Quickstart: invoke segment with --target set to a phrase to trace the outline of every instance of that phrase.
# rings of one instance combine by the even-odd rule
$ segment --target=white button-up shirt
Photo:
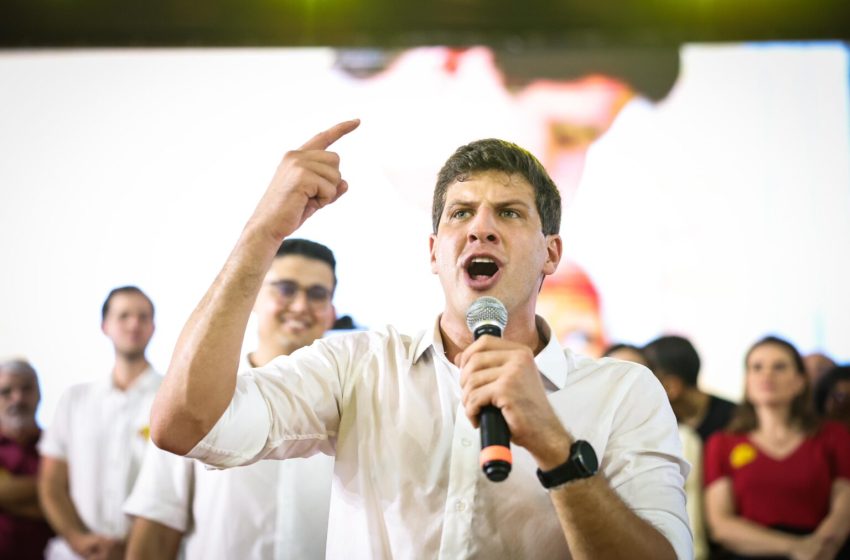
[[[242,559],[249,560],[324,559],[334,457],[322,454],[286,461],[263,461],[243,467],[225,470],[209,470],[196,461],[163,451],[150,444],[141,471],[131,494],[123,507],[126,514],[155,521],[185,534],[184,557],[188,560]],[[251,369],[247,359],[243,359],[241,370]]]
[[[536,463],[525,449],[513,445],[513,469],[507,481],[494,484],[482,474],[478,461],[480,435],[463,413],[458,368],[445,358],[438,326],[410,337],[392,328],[328,338],[238,377],[234,399],[217,424],[189,455],[217,467],[230,467],[268,458],[284,459],[322,452],[336,455],[327,548],[328,557],[385,558],[569,558],[566,542],[550,497],[536,478]],[[668,538],[680,558],[693,557],[683,486],[689,467],[682,457],[676,422],[663,389],[649,370],[635,364],[611,359],[593,360],[575,355],[552,338],[535,360],[549,391],[549,401],[573,437],[590,441],[600,458],[600,470],[626,504]]]
[[[129,520],[123,511],[123,503],[130,492],[140,469],[149,437],[149,419],[152,400],[163,378],[149,367],[125,392],[114,386],[111,379],[72,386],[61,396],[51,425],[44,433],[38,445],[41,455],[63,460],[68,464],[70,495],[74,505],[83,522],[91,531],[117,538],[125,538],[129,528]],[[55,544],[48,550],[55,550],[59,558],[70,552],[67,547]]]

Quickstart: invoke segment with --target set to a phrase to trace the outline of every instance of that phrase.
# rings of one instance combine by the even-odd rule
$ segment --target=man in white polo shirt
[[[115,364],[108,379],[73,386],[65,392],[59,402],[50,426],[44,433],[38,447],[42,458],[39,476],[39,495],[47,520],[59,536],[48,544],[45,556],[50,560],[89,558],[122,558],[130,523],[122,507],[139,471],[149,437],[149,416],[151,404],[161,379],[146,358],[145,351],[154,331],[154,307],[151,299],[135,286],[125,286],[111,290],[102,307],[102,331],[114,344]]]
[[[240,469],[208,470],[198,462],[163,451],[150,444],[142,471],[125,506],[125,513],[136,517],[128,543],[128,558],[175,559],[185,536],[184,550],[186,559],[245,559],[324,558],[333,465],[333,457],[322,454],[287,462],[260,462]],[[266,365],[279,355],[287,355],[321,337],[333,324],[335,317],[332,297],[336,283],[334,255],[325,245],[302,239],[289,239],[281,243],[253,307],[259,330],[256,351],[242,355],[240,370]]]
[[[267,459],[289,459],[319,452],[335,454],[327,553],[330,558],[627,558],[656,560],[693,557],[683,486],[689,467],[682,457],[676,421],[659,381],[644,366],[610,359],[591,360],[562,347],[535,309],[541,283],[559,264],[563,245],[559,232],[561,207],[559,191],[537,160],[521,147],[496,139],[480,140],[458,148],[440,171],[434,193],[429,260],[446,296],[442,313],[420,331],[403,332],[393,327],[326,339],[246,373],[237,374],[238,353],[252,305],[277,245],[317,211],[345,194],[349,186],[340,173],[340,156],[327,148],[360,125],[356,119],[335,125],[286,154],[224,267],[184,327],[151,414],[152,440],[160,447],[227,469]],[[511,444],[477,450],[479,415],[487,405],[498,409],[507,428]],[[417,294],[404,293],[404,270],[387,269],[381,278],[401,306]],[[493,334],[499,323],[502,336],[474,336],[470,324]],[[489,313],[477,317],[479,305],[495,299]],[[510,478],[504,475],[512,453]]]

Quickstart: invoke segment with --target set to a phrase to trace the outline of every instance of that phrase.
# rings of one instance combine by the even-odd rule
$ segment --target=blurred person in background
[[[815,388],[814,395],[815,408],[821,417],[837,421],[850,428],[850,365],[843,365],[834,368],[822,376]]]
[[[686,338],[679,336],[662,336],[648,343],[643,349],[652,370],[660,380],[667,394],[678,421],[693,428],[704,443],[712,433],[725,428],[735,408],[735,403],[701,391],[698,386],[698,379],[701,363],[699,355],[691,342]]]
[[[808,380],[802,358],[793,344],[775,337],[767,337],[754,344],[746,354],[745,397],[727,430],[710,437],[705,454],[706,514],[711,536],[728,551],[730,558],[766,558],[821,559],[848,558],[848,550],[844,544],[850,531],[850,433],[844,426],[832,421],[819,422],[812,409]]]
[[[835,368],[837,364],[827,355],[821,352],[814,352],[803,357],[803,361],[805,366],[807,376],[809,377],[810,387],[816,387],[820,379],[828,372]]]
[[[121,509],[140,469],[150,432],[149,425],[150,407],[161,380],[146,358],[146,349],[154,333],[154,307],[150,298],[136,286],[123,286],[112,290],[103,304],[101,330],[113,343],[115,362],[109,376],[101,380],[72,386],[61,396],[51,424],[38,444],[42,462],[39,474],[39,493],[43,509],[50,524],[59,536],[48,545],[46,557],[50,560],[123,558],[130,521]]]
[[[184,556],[187,560],[228,559],[324,559],[334,459],[324,453],[286,461],[262,461],[236,469],[208,470],[199,462],[164,451],[151,444],[139,476],[124,509],[135,518],[128,542],[127,559],[172,559],[177,557],[184,538]],[[258,345],[253,352],[242,354],[241,371],[264,366],[278,356],[288,355],[320,338],[334,325],[335,313],[332,298],[336,285],[335,256],[325,245],[302,239],[287,239],[280,245],[255,302],[253,311],[258,323]]]
[[[33,560],[43,558],[45,546],[54,533],[45,520],[38,501],[37,486],[37,476],[39,457],[36,445],[41,435],[35,416],[40,399],[40,393],[37,374],[30,364],[22,360],[10,360],[0,364],[0,559]]]

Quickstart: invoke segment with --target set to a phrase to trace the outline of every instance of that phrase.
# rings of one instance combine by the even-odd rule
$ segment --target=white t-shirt
[[[185,534],[184,555],[188,560],[228,559],[324,559],[334,458],[327,455],[318,454],[308,458],[284,462],[266,461],[230,470],[208,470],[199,462],[163,451],[150,443],[140,475],[124,507],[125,513],[155,521]],[[251,365],[243,358],[242,368],[249,369]]]
[[[513,470],[507,480],[496,485],[485,478],[478,465],[479,435],[463,413],[458,369],[445,358],[438,324],[411,337],[391,328],[324,339],[238,377],[234,398],[220,421],[189,454],[214,466],[230,467],[267,458],[285,459],[322,451],[336,455],[328,533],[329,558],[564,558],[570,555],[551,499],[536,477],[537,464],[526,449],[513,445]],[[664,391],[653,374],[642,366],[609,358],[598,360],[577,356],[552,337],[535,359],[554,410],[574,437],[590,441],[600,458],[602,473],[626,504],[668,538],[680,558],[693,557],[683,486],[689,467],[683,458],[676,421]],[[548,325],[538,317],[538,326],[549,335]]]
[[[71,499],[83,523],[93,532],[116,538],[126,538],[130,521],[123,511],[123,503],[130,492],[141,467],[149,437],[149,418],[153,398],[163,378],[150,367],[125,391],[116,388],[110,379],[71,386],[60,398],[52,423],[44,433],[38,445],[40,455],[67,461]],[[57,537],[48,547],[47,559],[77,558],[65,541]]]

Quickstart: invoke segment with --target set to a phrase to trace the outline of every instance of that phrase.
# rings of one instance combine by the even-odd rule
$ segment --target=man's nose
[[[309,302],[306,291],[307,290],[299,288],[296,292],[292,297],[289,304],[290,309],[297,311],[306,311],[309,307]]]
[[[488,242],[493,243],[498,242],[500,238],[497,227],[494,212],[488,209],[480,209],[469,222],[468,241]]]

